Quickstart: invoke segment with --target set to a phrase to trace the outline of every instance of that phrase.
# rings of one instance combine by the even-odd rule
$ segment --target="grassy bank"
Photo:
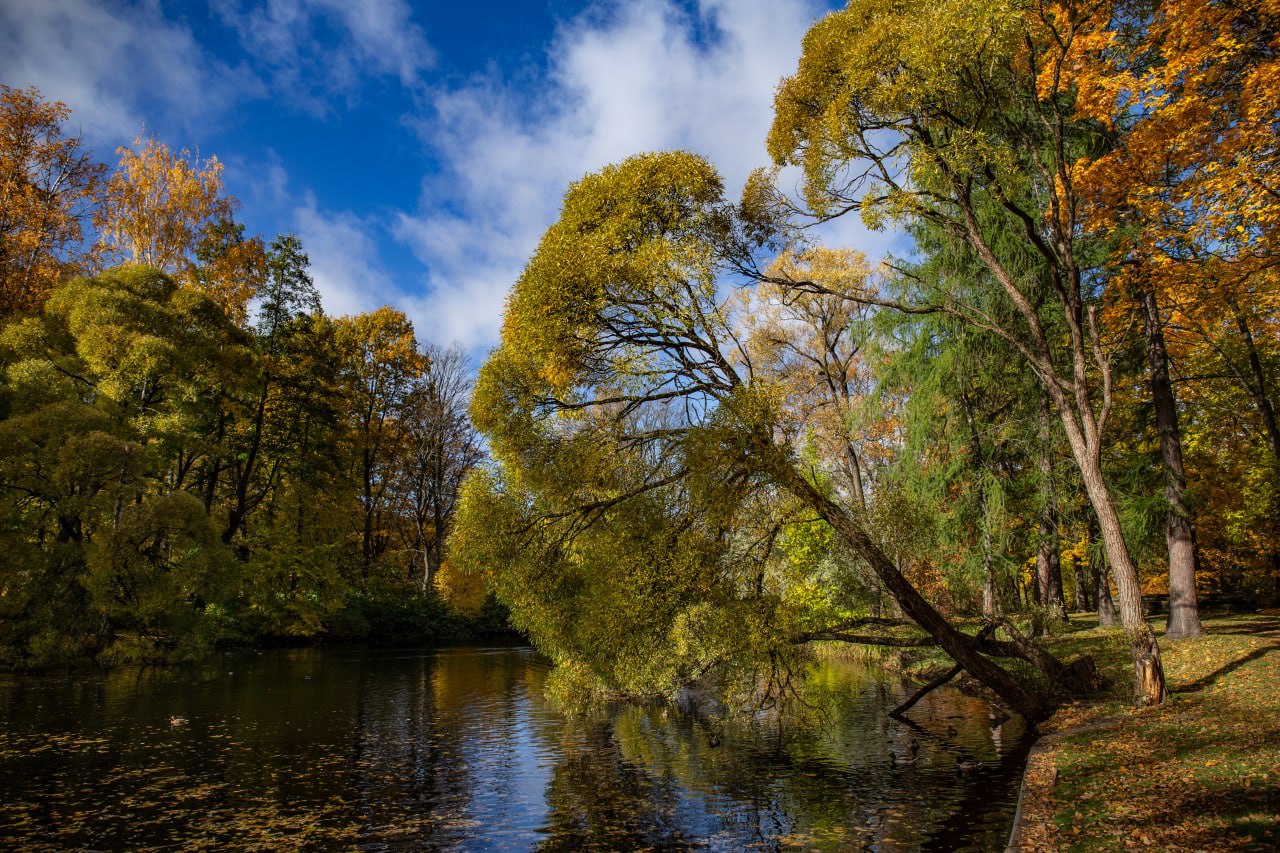
[[[1081,618],[1051,640],[1055,652],[1067,659],[1085,651],[1093,654],[1112,681],[1111,693],[1062,708],[1042,729],[1047,735],[1029,764],[1021,849],[1082,851],[1139,848],[1167,851],[1198,850],[1270,850],[1280,847],[1280,611],[1205,619],[1206,637],[1161,643],[1171,700],[1163,706],[1138,710],[1128,704],[1129,670],[1123,633],[1097,630]]]

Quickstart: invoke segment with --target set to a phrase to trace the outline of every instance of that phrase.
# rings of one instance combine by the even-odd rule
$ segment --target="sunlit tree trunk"
[[[1009,672],[973,648],[967,638],[927,601],[859,524],[840,507],[820,492],[789,464],[783,461],[773,467],[781,485],[815,510],[872,568],[903,613],[936,640],[941,648],[977,680],[991,689],[1012,708],[1032,722],[1043,718],[1049,708],[1044,699],[1029,690]]]
[[[1145,335],[1150,387],[1160,441],[1167,507],[1165,528],[1168,553],[1170,610],[1166,636],[1173,638],[1197,636],[1203,633],[1198,614],[1196,591],[1196,576],[1198,557],[1195,530],[1188,498],[1177,410],[1169,375],[1169,361],[1155,292],[1148,288],[1138,295]]]

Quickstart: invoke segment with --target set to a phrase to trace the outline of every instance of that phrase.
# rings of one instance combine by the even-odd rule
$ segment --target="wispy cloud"
[[[270,78],[276,93],[290,97],[295,105],[322,114],[335,94],[352,98],[369,78],[390,77],[409,89],[420,86],[423,72],[433,66],[437,57],[420,27],[412,21],[412,8],[402,0],[268,0],[265,4],[245,3],[240,0],[213,0],[212,6],[219,19],[236,31],[244,48]]]
[[[85,0],[43,0],[39,2],[0,2],[0,79],[13,86],[38,85],[45,97],[63,101],[73,108],[73,123],[94,144],[111,146],[132,138],[142,126],[162,122],[189,130],[226,112],[238,99],[258,97],[266,92],[253,74],[242,66],[232,66],[206,53],[186,24],[166,19],[160,4],[154,0],[132,3]]]
[[[808,0],[702,0],[691,13],[672,2],[618,5],[611,13],[594,12],[564,25],[549,50],[550,75],[533,85],[486,77],[435,95],[429,113],[416,122],[421,137],[443,164],[442,172],[425,180],[420,212],[400,215],[392,228],[426,266],[425,296],[412,301],[415,317],[428,338],[459,339],[475,351],[496,343],[503,300],[546,227],[553,221],[567,185],[584,173],[641,151],[682,147],[705,155],[719,168],[732,195],[752,169],[767,162],[763,143],[772,117],[772,97],[779,78],[794,71],[803,34],[826,7]],[[873,253],[874,238],[860,241]]]
[[[335,315],[348,315],[372,310],[387,304],[402,304],[392,277],[379,258],[378,239],[379,226],[377,222],[363,218],[349,211],[327,211],[319,207],[314,196],[308,193],[302,206],[295,209],[292,216],[294,230],[301,240],[311,262],[311,273],[326,312]]]

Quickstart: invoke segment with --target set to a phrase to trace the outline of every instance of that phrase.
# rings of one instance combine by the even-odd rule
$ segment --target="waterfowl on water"
[[[956,766],[959,771],[966,772],[973,770],[980,766],[981,762],[968,756],[962,756],[956,759]]]
[[[187,718],[179,716],[171,716],[168,721],[170,725],[175,727],[184,725],[188,722]]]
[[[890,751],[891,764],[896,766],[901,765],[908,765],[916,763],[918,758],[919,744],[917,740],[913,736],[908,745],[908,752],[904,754],[896,751]]]

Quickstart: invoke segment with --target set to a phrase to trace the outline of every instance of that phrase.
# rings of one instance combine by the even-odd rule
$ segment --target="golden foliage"
[[[1064,84],[1076,87],[1076,115],[1114,128],[1117,143],[1101,157],[1080,160],[1074,168],[1086,230],[1119,239],[1129,262],[1115,271],[1126,281],[1150,282],[1173,312],[1171,349],[1193,345],[1181,331],[1195,329],[1195,337],[1210,337],[1231,303],[1263,308],[1273,331],[1280,306],[1280,288],[1274,270],[1280,227],[1280,147],[1276,140],[1277,107],[1280,100],[1280,3],[1270,0],[1230,4],[1208,0],[1165,0],[1141,24],[1138,35],[1123,39],[1117,28],[1142,12],[1123,2],[1103,4],[1086,17],[1063,9],[1058,13],[1063,29],[1073,34]]]
[[[486,580],[483,574],[460,571],[451,560],[446,559],[436,573],[433,580],[436,590],[444,602],[454,611],[466,617],[475,618],[482,611],[487,595]]]
[[[663,152],[635,156],[576,181],[566,194],[560,219],[548,230],[508,299],[501,339],[509,357],[536,358],[541,379],[558,392],[567,389],[582,370],[605,366],[587,363],[591,343],[601,331],[608,304],[620,302],[661,306],[687,302],[686,287],[701,295],[714,294],[712,263],[708,250],[708,232],[716,226],[714,206],[721,200],[722,186],[718,175],[705,159],[685,152]]]
[[[79,138],[64,138],[61,127],[71,113],[65,103],[44,101],[35,87],[22,90],[0,85],[0,317],[38,310],[60,278],[83,271],[82,223],[101,188],[105,168],[91,161],[81,147]]]
[[[265,278],[265,255],[260,240],[240,240],[231,219],[239,203],[223,193],[223,166],[215,156],[204,160],[184,149],[176,152],[153,137],[138,136],[131,147],[120,147],[118,167],[108,182],[103,201],[93,215],[105,257],[110,260],[156,267],[208,292],[234,318],[244,323],[248,304]],[[202,268],[198,260],[203,249],[210,262]]]

